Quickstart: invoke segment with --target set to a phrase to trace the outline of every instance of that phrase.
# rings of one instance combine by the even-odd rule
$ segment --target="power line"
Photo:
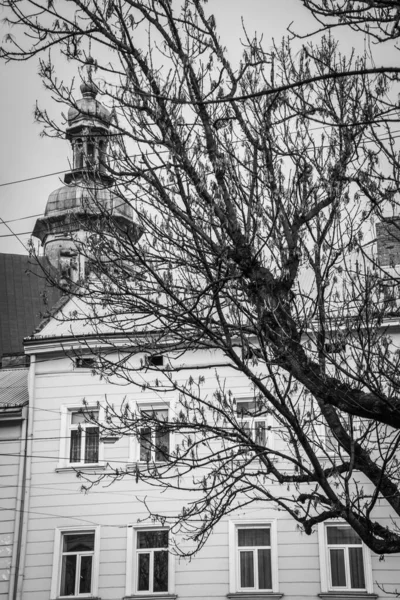
[[[0,187],[17,184],[30,181],[48,177],[65,173],[66,172],[65,168],[64,170],[45,174],[31,177],[14,181],[3,183],[0,184]]]
[[[0,183],[0,187],[8,186],[22,183],[43,178],[46,178],[51,176],[63,174],[70,171],[63,169],[65,170],[40,175],[12,181],[4,183]],[[314,131],[328,128],[335,127],[335,124],[328,124],[311,128],[307,131]],[[158,156],[161,154],[169,153],[169,150],[161,150],[157,152],[146,152],[145,156]],[[143,152],[139,154],[129,155],[128,158],[140,158],[143,156]],[[6,222],[12,222],[31,217],[25,217],[18,219],[13,219]],[[330,147],[329,145],[322,145],[315,148],[317,149],[319,148]],[[381,141],[385,141],[391,138],[390,136],[386,138],[382,138]],[[243,140],[238,140],[232,143],[242,143]],[[396,130],[392,133],[398,133],[400,130]],[[392,135],[392,139],[399,137],[400,136],[393,136]],[[36,215],[32,215],[32,217],[40,216],[40,214]],[[371,139],[369,142],[370,143],[374,142]]]

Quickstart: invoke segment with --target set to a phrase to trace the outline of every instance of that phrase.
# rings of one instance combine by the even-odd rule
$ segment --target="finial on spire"
[[[83,97],[88,97],[95,98],[97,95],[97,88],[93,82],[92,75],[93,66],[96,62],[90,54],[87,58],[85,63],[87,74],[86,80],[83,81],[80,87],[81,92]]]

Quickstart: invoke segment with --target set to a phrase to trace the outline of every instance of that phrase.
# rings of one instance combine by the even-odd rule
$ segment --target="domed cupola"
[[[66,130],[66,137],[72,145],[73,155],[72,169],[64,176],[65,185],[50,193],[43,218],[37,219],[32,235],[40,240],[45,254],[54,268],[58,269],[60,284],[66,287],[83,279],[88,271],[88,254],[86,250],[89,236],[95,231],[102,231],[108,236],[115,229],[131,237],[138,238],[138,229],[133,222],[133,212],[131,206],[113,191],[114,180],[107,171],[109,133],[111,122],[111,114],[97,99],[97,86],[89,80],[81,85],[82,96],[68,112],[68,126]]]
[[[81,175],[82,171],[86,172],[95,168],[104,180],[108,178],[112,184],[112,179],[106,175],[107,153],[107,147],[111,117],[110,111],[96,99],[97,91],[95,84],[90,81],[82,83],[80,87],[82,98],[77,100],[76,105],[70,108],[68,112],[68,126],[66,130],[66,137],[71,143],[73,151],[73,170],[64,177],[67,184]]]

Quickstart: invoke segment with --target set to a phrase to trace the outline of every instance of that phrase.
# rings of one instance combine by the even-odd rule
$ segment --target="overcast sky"
[[[23,253],[37,217],[43,214],[49,194],[62,184],[62,175],[54,175],[22,183],[3,184],[62,171],[68,170],[69,144],[65,141],[40,137],[41,127],[34,122],[34,111],[36,100],[54,116],[61,112],[61,106],[56,104],[44,90],[37,74],[39,62],[33,58],[32,62],[0,64],[0,72],[2,92],[0,98],[1,137],[0,142],[0,216],[18,237],[13,236],[5,224],[0,223],[0,252]],[[240,53],[241,20],[242,16],[249,32],[256,31],[264,36],[264,47],[274,38],[279,41],[286,33],[287,26],[293,21],[299,31],[312,28],[313,22],[309,14],[302,6],[300,0],[210,0],[205,8],[215,14],[219,32],[234,61]],[[377,64],[392,64],[393,50],[386,48],[378,49]],[[346,52],[354,42],[354,34],[348,32],[341,42]],[[77,74],[69,64],[61,74],[65,81]],[[8,30],[3,27],[1,38]],[[0,9],[0,18],[5,17]]]

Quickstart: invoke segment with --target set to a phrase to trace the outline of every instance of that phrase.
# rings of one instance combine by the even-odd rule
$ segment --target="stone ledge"
[[[143,595],[139,594],[135,594],[126,596],[123,597],[123,600],[152,600],[150,599],[157,600],[155,599],[162,600],[174,600],[178,597],[176,594],[158,593],[148,593],[150,594]]]
[[[59,466],[55,468],[55,472],[59,473],[64,472],[84,472],[103,471],[106,469],[106,465],[83,465],[79,467],[71,466]],[[67,597],[72,600],[76,597]]]
[[[261,592],[254,591],[250,592],[239,592],[227,594],[227,598],[234,600],[279,600],[283,597],[284,593],[270,592]]]
[[[378,597],[378,595],[373,593],[352,591],[340,592],[333,591],[329,592],[319,593],[317,596],[323,600],[376,600]]]

